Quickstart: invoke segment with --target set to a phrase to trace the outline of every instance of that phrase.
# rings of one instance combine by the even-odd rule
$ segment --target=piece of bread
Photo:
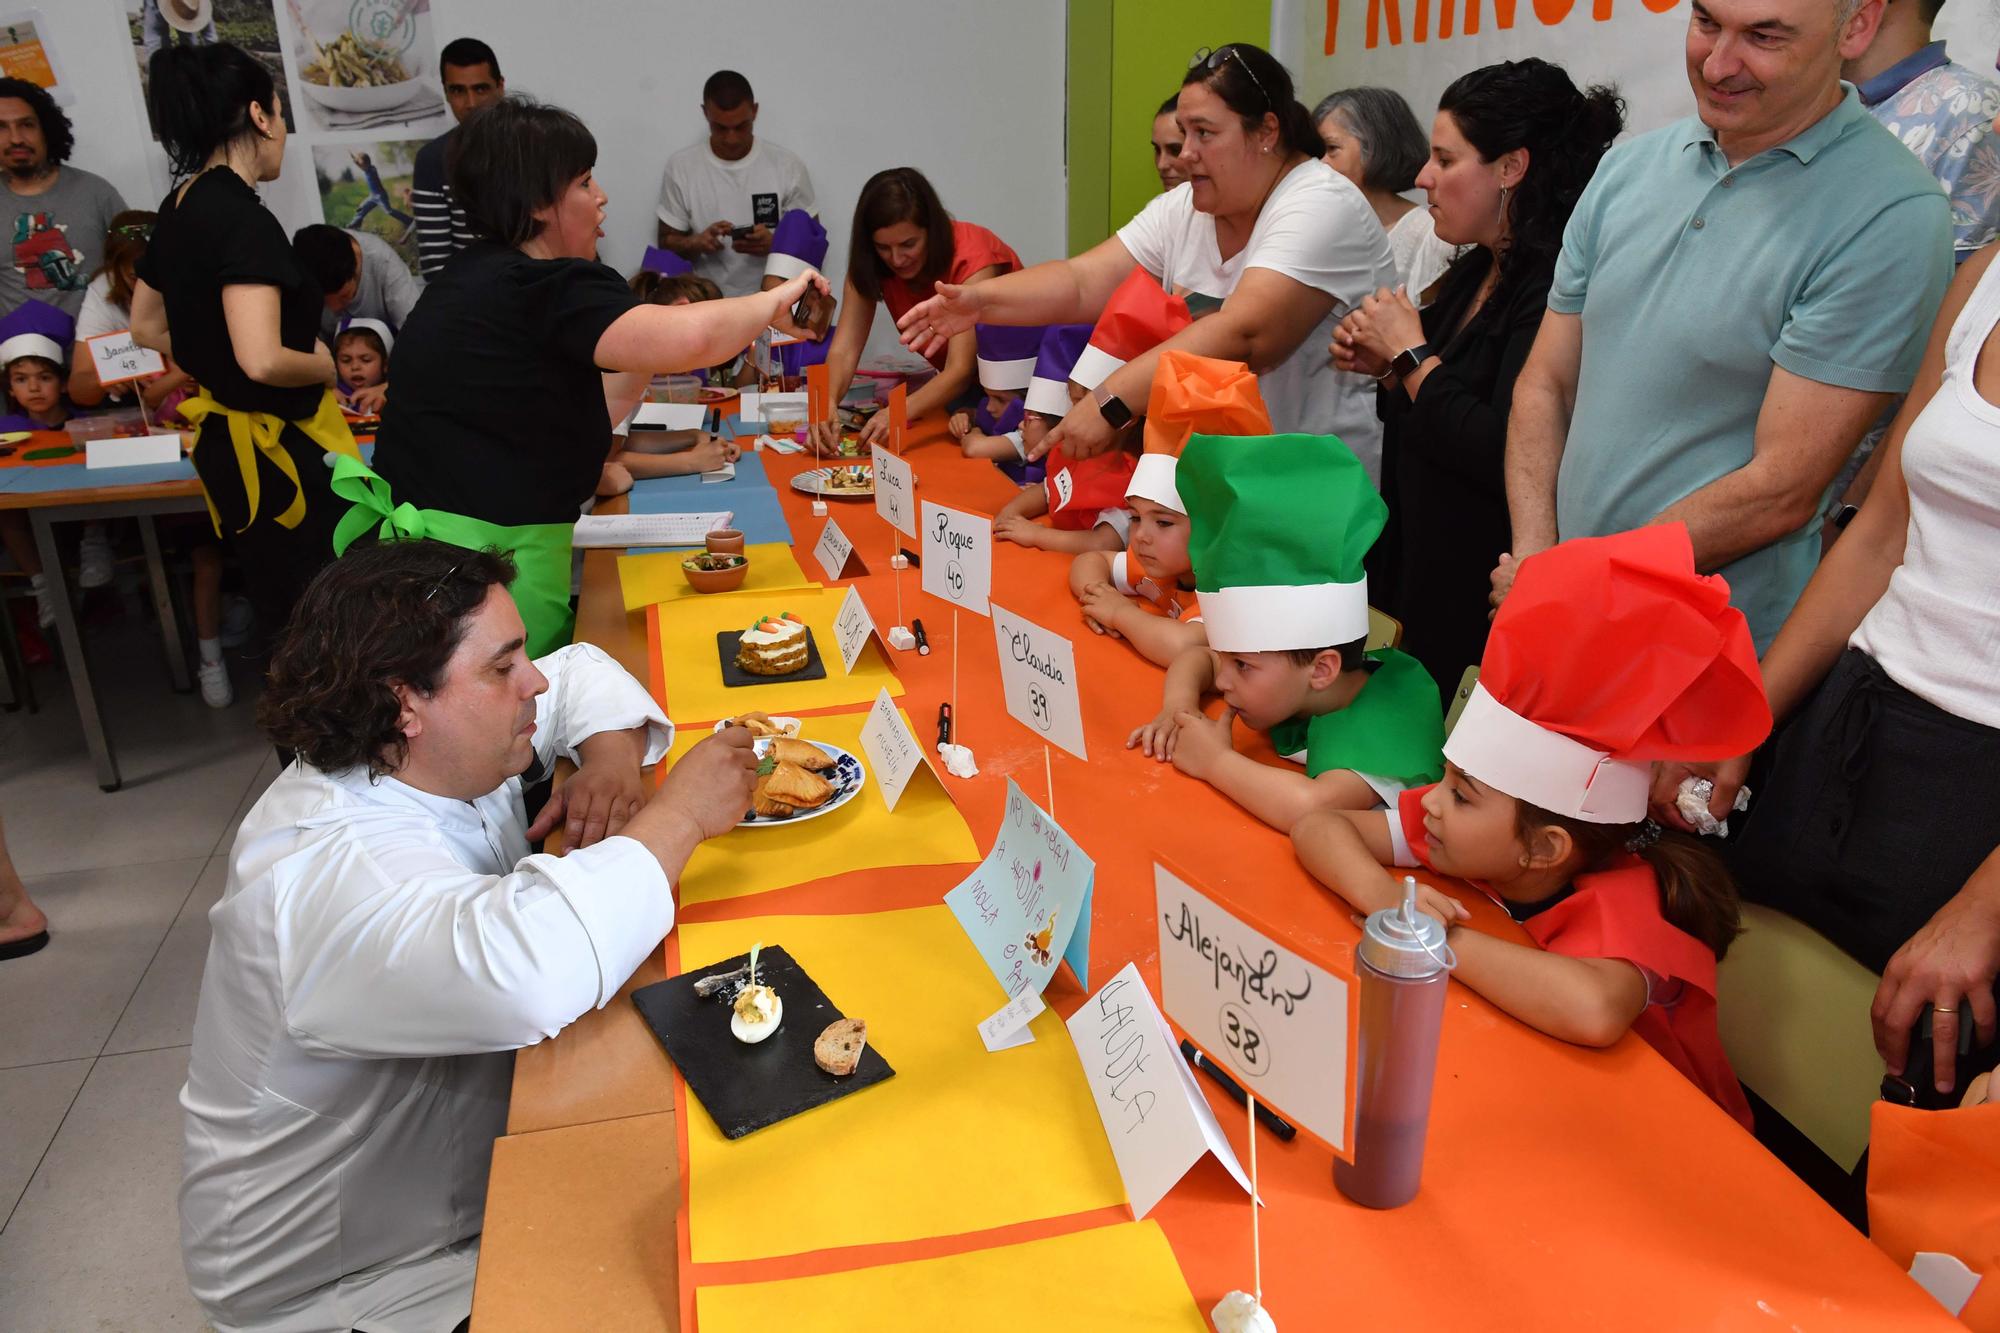
[[[846,1077],[855,1071],[866,1044],[866,1025],[864,1019],[846,1018],[832,1023],[820,1035],[814,1043],[814,1059],[819,1068],[836,1077]]]
[[[769,751],[779,763],[792,763],[809,771],[821,772],[835,767],[836,761],[823,750],[808,742],[793,738],[783,737],[775,740]]]

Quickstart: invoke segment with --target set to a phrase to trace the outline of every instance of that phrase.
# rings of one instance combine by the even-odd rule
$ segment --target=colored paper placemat
[[[883,687],[899,697],[904,689],[891,670],[874,655],[863,655],[850,674],[836,659],[826,662],[827,677],[810,681],[787,680],[771,686],[732,688],[725,686],[715,641],[719,632],[744,630],[762,614],[776,615],[789,610],[807,625],[818,643],[837,643],[833,626],[845,589],[787,590],[756,604],[745,599],[684,599],[661,606],[648,620],[655,627],[666,711],[680,724],[710,722],[752,709],[784,714],[872,701]]]
[[[976,861],[981,856],[967,823],[941,785],[920,776],[910,783],[892,814],[872,773],[858,796],[824,817],[788,824],[767,824],[738,829],[702,843],[692,854],[676,888],[683,907],[772,890],[853,871],[890,866],[945,864]],[[866,713],[801,718],[803,737],[861,755],[860,733]],[[678,732],[671,756],[676,759],[709,733],[707,728],[688,727]]]
[[[695,983],[704,976],[747,968],[749,953],[648,986],[632,995],[635,1004],[698,1100],[727,1137],[733,1140],[885,1081],[896,1073],[870,1037],[857,1066],[843,1078],[827,1073],[815,1062],[815,1042],[826,1026],[847,1016],[783,947],[773,945],[760,951],[756,979],[776,992],[782,1007],[778,1029],[760,1042],[747,1043],[736,1038],[731,1027],[733,988],[705,999],[695,993]]]
[[[624,609],[628,612],[640,610],[647,606],[686,599],[699,599],[820,586],[806,575],[788,545],[776,542],[747,545],[744,552],[750,565],[743,585],[729,593],[705,594],[695,592],[684,577],[680,562],[699,551],[697,547],[654,554],[628,554],[616,558]]]
[[[701,1333],[768,1333],[771,1329],[811,1327],[818,1333],[883,1333],[887,1330],[951,1330],[955,1333],[1016,1333],[1025,1325],[1109,1333],[1202,1333],[1207,1327],[1159,1225],[1151,1221],[1115,1225],[967,1253],[786,1280],[699,1288],[695,1297]]]
[[[989,1054],[975,1031],[1005,997],[946,907],[936,905],[899,911],[827,916],[772,916],[679,926],[683,970],[694,971],[744,952],[755,942],[783,946],[853,1016],[867,1021],[871,1036],[894,1060],[898,1076],[872,1090],[742,1139],[727,1141],[698,1101],[687,1107],[690,1248],[696,1263],[748,1260],[848,1246],[947,1236],[1118,1205],[1126,1197],[1073,1045],[1055,1012],[1033,1021],[1034,1043]]]

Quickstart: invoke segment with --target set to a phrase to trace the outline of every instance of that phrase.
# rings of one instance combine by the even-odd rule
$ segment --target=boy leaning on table
[[[1195,434],[1182,452],[1175,479],[1190,520],[1189,552],[1208,646],[1186,649],[1168,669],[1160,714],[1129,737],[1130,745],[1208,783],[1281,832],[1314,808],[1373,809],[1394,801],[1401,791],[1442,777],[1443,718],[1435,684],[1418,661],[1392,648],[1367,652],[1368,608],[1363,558],[1386,522],[1386,507],[1353,452],[1332,436],[1282,435],[1227,437]],[[1232,725],[1236,719],[1268,734],[1279,755],[1305,770],[1263,764],[1233,749]],[[1218,719],[1200,711],[1204,695],[1220,693],[1226,706]]]
[[[597,648],[577,643],[531,662],[505,556],[420,540],[360,545],[314,577],[274,658],[258,718],[275,742],[299,754],[246,816],[233,845],[201,988],[187,1084],[180,1215],[183,1258],[195,1297],[220,1333],[364,1328],[371,1333],[446,1333],[469,1315],[492,1141],[504,1132],[513,1051],[551,1036],[612,997],[674,924],[674,883],[697,844],[734,826],[748,805],[756,765],[747,732],[735,727],[692,748],[647,800],[639,769],[667,754],[673,728],[640,684]],[[579,763],[575,776],[530,824],[520,774],[562,756]],[[567,855],[530,855],[530,841],[566,825]]]

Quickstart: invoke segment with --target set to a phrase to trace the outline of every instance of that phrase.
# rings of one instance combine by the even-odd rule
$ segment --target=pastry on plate
[[[828,1074],[838,1077],[850,1076],[856,1069],[866,1044],[866,1024],[863,1019],[844,1018],[829,1025],[814,1043],[814,1062]]]
[[[777,617],[763,616],[740,636],[736,665],[746,673],[765,676],[787,675],[805,668],[808,661],[809,637],[805,626],[789,611]]]
[[[832,797],[835,788],[825,778],[798,765],[766,756],[753,789],[753,809],[758,815],[773,818],[787,818],[801,810],[816,808]]]
[[[817,746],[802,740],[786,737],[775,739],[768,752],[780,763],[791,763],[812,772],[821,772],[836,767],[836,760]]]

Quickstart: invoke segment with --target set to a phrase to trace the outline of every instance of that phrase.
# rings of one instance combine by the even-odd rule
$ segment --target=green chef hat
[[[1386,523],[1387,509],[1356,456],[1336,437],[1318,435],[1214,436],[1193,434],[1181,456],[1176,480],[1191,522],[1189,549],[1208,643],[1220,652],[1247,652],[1325,648],[1364,639],[1368,631],[1368,601],[1363,559]]]

